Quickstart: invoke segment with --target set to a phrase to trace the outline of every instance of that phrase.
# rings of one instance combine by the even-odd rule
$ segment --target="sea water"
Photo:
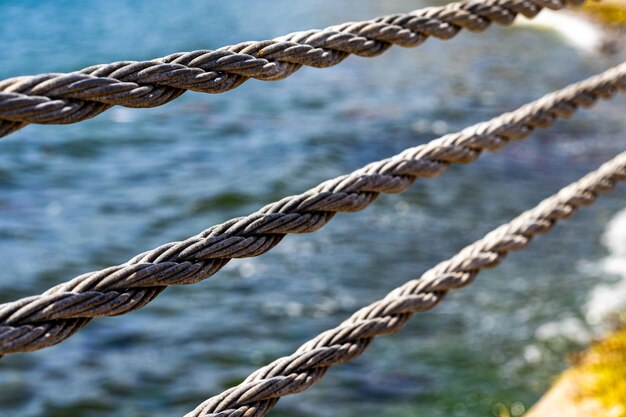
[[[115,108],[87,122],[65,126],[30,126],[0,141],[0,303],[39,293],[83,273],[118,264],[162,243],[183,239],[228,219],[253,212],[269,202],[306,190],[325,180],[494,116],[623,61],[624,55],[608,56],[575,46],[556,31],[540,28],[494,26],[482,34],[462,33],[450,41],[429,40],[414,50],[396,47],[374,59],[352,57],[330,69],[304,68],[286,80],[274,82],[249,81],[238,89],[219,95],[191,93],[156,109]],[[382,196],[364,212],[337,215],[330,224],[314,234],[290,236],[270,252],[258,258],[235,260],[209,280],[190,286],[170,288],[147,307],[122,317],[97,319],[61,345],[33,353],[9,355],[0,361],[0,417],[181,416],[207,398],[238,383],[253,370],[295,350],[302,343],[443,260],[626,148],[626,97],[618,96],[509,146],[499,153],[486,153],[471,165],[451,167],[440,179],[419,179],[407,193]],[[584,346],[604,324],[594,316],[594,304],[619,309],[624,298],[618,290],[623,259],[623,211],[626,206],[626,187],[621,186],[519,253],[510,254],[499,268],[483,272],[472,286],[449,295],[435,310],[417,314],[401,333],[376,340],[362,357],[330,370],[324,379],[307,392],[282,399],[272,416],[403,416],[454,417],[520,415],[538,399],[568,362],[567,355]],[[228,1],[9,1],[0,1],[0,78],[47,72],[66,72],[102,62],[150,59],[178,51],[206,49],[432,5],[421,1]]]

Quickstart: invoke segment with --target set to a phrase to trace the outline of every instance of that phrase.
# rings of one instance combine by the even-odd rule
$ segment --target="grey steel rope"
[[[0,81],[0,137],[7,135],[30,123],[51,124],[70,124],[91,118],[115,105],[130,107],[156,107],[175,99],[187,90],[208,93],[221,93],[237,87],[250,78],[262,80],[276,80],[286,78],[304,65],[320,68],[336,65],[351,54],[366,57],[378,56],[392,45],[407,47],[417,46],[431,36],[441,39],[451,39],[462,29],[478,32],[486,30],[493,21],[504,26],[511,23],[519,13],[532,19],[543,8],[560,9],[569,5],[583,4],[584,0],[476,0],[420,9],[409,13],[389,15],[365,21],[345,23],[324,29],[292,33],[272,40],[247,42],[214,50],[203,50],[174,54],[149,61],[128,61],[92,66],[73,73],[55,73],[16,77]]]
[[[609,98],[619,90],[626,91],[626,62],[600,74],[547,95],[514,111],[416,147],[410,148],[393,157],[372,163],[352,173],[325,182],[302,194],[288,197],[266,206],[256,213],[217,225],[183,241],[168,243],[136,256],[126,263],[82,275],[38,295],[0,305],[0,354],[38,350],[58,343],[74,333],[94,317],[124,314],[141,307],[156,297],[166,286],[196,283],[213,275],[231,259],[261,255],[276,246],[287,233],[308,233],[320,229],[338,212],[354,212],[364,209],[381,193],[398,193],[407,189],[417,177],[432,177],[442,174],[451,163],[467,163],[476,159],[483,150],[499,150],[509,141],[526,138],[535,127],[549,127],[557,117],[569,117],[580,106],[590,106],[600,98]]]
[[[304,391],[321,379],[330,366],[346,362],[359,356],[376,336],[391,334],[399,331],[415,312],[429,310],[436,306],[450,290],[461,288],[473,282],[480,271],[498,265],[510,251],[526,248],[534,236],[549,231],[555,223],[570,216],[581,206],[593,203],[598,195],[612,189],[618,181],[626,180],[626,151],[583,178],[543,201],[537,206],[491,232],[481,239],[466,247],[452,258],[437,265],[423,274],[419,279],[412,280],[390,292],[386,297],[358,311],[338,326],[322,333],[301,346],[294,354],[279,359],[253,373],[239,385],[207,400],[184,417],[262,417],[274,406],[280,397]]]

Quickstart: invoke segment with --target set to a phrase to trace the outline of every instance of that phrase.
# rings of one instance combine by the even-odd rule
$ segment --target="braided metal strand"
[[[0,137],[7,135],[30,123],[51,124],[69,124],[92,118],[115,105],[130,107],[153,107],[162,105],[176,98],[188,90],[207,93],[221,93],[237,87],[250,78],[262,80],[276,80],[286,78],[304,65],[320,68],[336,65],[351,54],[366,57],[378,56],[392,45],[411,47],[419,45],[431,36],[441,39],[451,39],[463,28],[477,33],[486,30],[492,22],[508,26],[519,13],[532,19],[543,7],[557,10],[567,6],[583,4],[584,0],[473,0],[436,7],[429,7],[408,13],[385,16],[366,21],[346,23],[319,30],[292,33],[272,40],[249,42],[224,47],[215,51],[205,50],[173,54],[165,57],[143,62],[127,61],[93,66],[73,73],[55,73],[17,77],[0,81]]]
[[[213,275],[231,259],[258,256],[270,250],[288,233],[308,233],[320,229],[338,212],[354,212],[364,209],[381,193],[398,193],[404,191],[419,177],[432,177],[442,174],[451,163],[467,163],[476,159],[482,150],[499,150],[510,140],[526,138],[535,127],[547,127],[559,116],[569,117],[579,105],[588,106],[600,98],[609,98],[618,90],[626,90],[626,63],[595,76],[547,95],[514,111],[405,151],[391,158],[372,163],[352,173],[325,182],[302,194],[284,198],[248,216],[234,219],[208,229],[197,235],[180,242],[169,243],[135,257],[126,263],[82,275],[38,295],[0,305],[0,354],[38,350],[60,342],[78,330],[86,320],[96,317],[124,314],[141,307],[156,297],[166,286],[196,283]]]
[[[465,248],[452,258],[439,264],[421,276],[392,291],[384,298],[358,311],[338,326],[321,334],[304,344],[294,354],[279,359],[253,373],[241,384],[207,400],[185,417],[262,417],[275,405],[279,397],[304,391],[316,383],[325,373],[329,367],[354,359],[365,350],[374,337],[398,332],[414,313],[432,309],[441,301],[448,291],[464,287],[473,282],[482,269],[496,266],[502,261],[508,252],[525,248],[534,236],[547,232],[557,222],[570,216],[581,206],[593,203],[598,195],[611,190],[618,181],[626,180],[626,151],[580,180],[564,188],[557,194],[543,201],[537,206],[491,232],[481,239]]]

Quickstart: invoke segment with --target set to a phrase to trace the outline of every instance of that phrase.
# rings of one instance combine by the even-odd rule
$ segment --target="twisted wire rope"
[[[0,354],[38,350],[58,343],[72,335],[94,317],[121,315],[137,309],[153,300],[166,286],[196,283],[213,275],[231,259],[258,256],[272,249],[286,234],[314,232],[324,226],[338,212],[355,212],[366,208],[381,193],[397,193],[405,191],[419,177],[433,177],[442,174],[451,163],[470,163],[484,150],[498,151],[510,141],[525,139],[535,127],[549,127],[557,118],[571,116],[579,106],[590,106],[600,98],[608,99],[618,91],[626,91],[626,62],[602,73],[552,93],[510,112],[416,147],[410,148],[393,157],[372,163],[350,174],[331,179],[301,194],[287,197],[245,217],[236,218],[212,227],[183,241],[168,243],[134,257],[126,263],[81,275],[40,294],[0,305]]]
[[[302,345],[294,354],[280,358],[251,374],[241,384],[207,400],[184,417],[262,417],[275,405],[280,397],[304,391],[320,380],[331,366],[349,361],[361,355],[375,337],[398,332],[415,313],[432,309],[440,302],[449,291],[464,287],[472,283],[481,270],[497,266],[509,252],[527,247],[534,236],[547,232],[560,220],[568,218],[580,207],[594,202],[598,195],[609,191],[620,181],[626,180],[626,151],[586,176],[564,188],[556,194],[544,200],[537,206],[494,230],[481,239],[466,247],[449,260],[440,263],[417,279],[408,282],[392,291],[385,297],[361,309],[335,328],[326,331]]]
[[[236,88],[251,78],[270,81],[286,78],[303,66],[324,68],[336,65],[352,54],[364,57],[373,57],[381,54],[391,46],[414,47],[422,43],[429,37],[450,39],[463,29],[481,33],[493,22],[503,25],[511,24],[519,13],[531,19],[544,8],[558,10],[570,5],[581,5],[585,0],[472,0],[380,17],[365,21],[344,23],[319,30],[296,32],[270,40],[246,42],[214,50],[202,50],[178,53],[148,61],[126,61],[92,66],[72,73],[54,73],[16,77],[0,81],[0,137],[5,136],[31,123],[48,124],[67,124],[89,119],[116,105],[139,108],[160,106],[176,98],[188,90],[206,93],[220,93]]]

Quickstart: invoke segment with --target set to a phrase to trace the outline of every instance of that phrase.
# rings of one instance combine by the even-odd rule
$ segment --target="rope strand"
[[[187,90],[215,94],[236,88],[251,78],[268,81],[287,78],[302,66],[324,68],[336,65],[352,54],[364,57],[378,56],[391,46],[414,47],[422,43],[429,37],[450,39],[463,29],[481,33],[493,22],[503,25],[511,24],[519,13],[531,19],[544,8],[556,10],[572,5],[582,4],[585,0],[473,0],[417,10],[409,13],[385,16],[366,21],[346,23],[323,29],[292,33],[272,40],[249,42],[224,47],[214,51],[204,50],[174,54],[149,61],[127,61],[92,66],[73,73],[53,73],[11,78],[0,82],[0,137],[5,136],[31,123],[48,124],[70,124],[89,119],[116,105],[136,108],[160,106],[178,97]]]
[[[626,151],[583,178],[543,201],[537,206],[491,232],[481,239],[466,247],[452,258],[437,265],[423,274],[419,279],[412,280],[390,292],[387,296],[358,311],[338,326],[322,333],[301,346],[294,354],[279,359],[253,373],[239,385],[209,399],[184,417],[263,417],[275,405],[280,397],[304,391],[320,380],[331,366],[349,361],[361,355],[375,337],[398,332],[415,313],[432,309],[441,301],[448,291],[458,289],[471,284],[482,269],[495,267],[502,261],[508,252],[522,249],[528,246],[534,236],[547,232],[560,220],[570,217],[579,207],[592,204],[598,195],[610,191],[617,182],[626,180]]]
[[[550,126],[558,117],[570,117],[579,106],[590,106],[600,98],[610,98],[619,90],[626,91],[626,62],[598,75],[545,96],[514,111],[413,148],[408,149],[393,157],[372,163],[350,174],[329,180],[302,194],[288,197],[266,206],[258,212],[217,225],[183,241],[165,244],[136,256],[126,263],[81,275],[41,294],[0,305],[0,354],[38,350],[58,343],[72,335],[94,317],[121,315],[137,309],[153,300],[166,286],[196,283],[215,274],[231,259],[258,256],[272,249],[288,233],[312,233],[327,224],[337,212],[354,212],[366,208],[381,193],[397,193],[405,191],[419,177],[433,177],[442,174],[450,164],[473,162],[483,150],[497,151],[511,140],[525,139],[534,128]]]

